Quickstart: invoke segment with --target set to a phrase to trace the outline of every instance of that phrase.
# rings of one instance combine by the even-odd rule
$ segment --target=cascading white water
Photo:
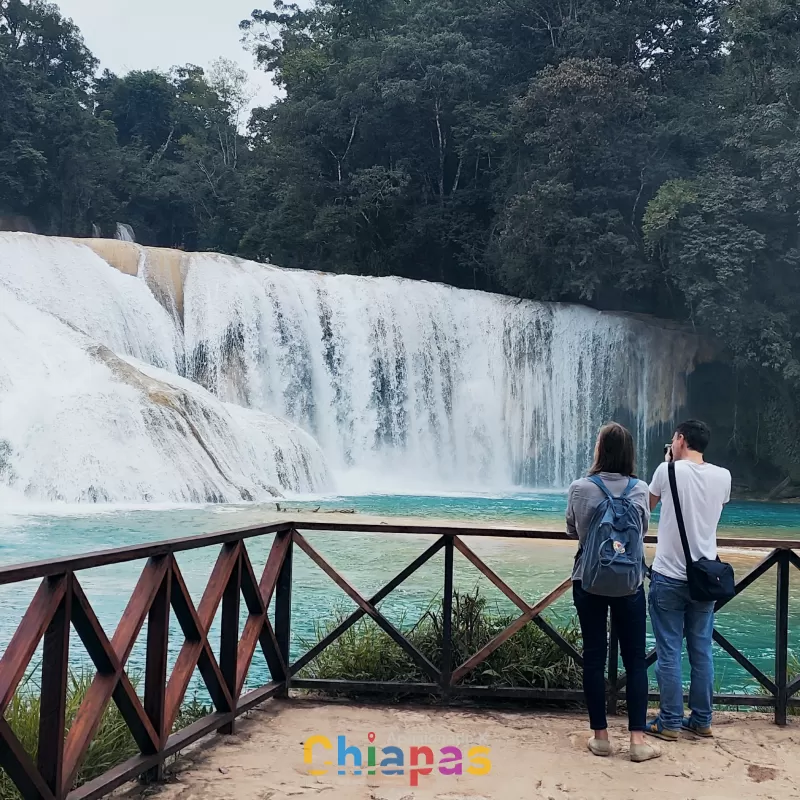
[[[21,301],[53,316],[118,354],[131,356],[176,373],[183,358],[183,346],[180,334],[170,316],[154,298],[144,281],[134,279],[110,268],[106,262],[87,248],[69,240],[18,234],[0,234],[0,284]]]
[[[182,342],[180,333],[141,280],[118,273],[87,249],[67,242],[1,234],[0,239],[0,486],[15,499],[68,502],[237,502],[270,498],[280,489],[307,493],[327,486],[327,466],[313,438],[288,422],[264,413],[226,404],[176,373],[174,342]],[[152,364],[167,364],[171,372]],[[44,283],[37,292],[37,278]]]
[[[338,474],[351,476],[350,490],[497,489],[515,485],[564,486],[587,468],[597,428],[613,414],[625,410],[636,422],[642,460],[649,428],[669,421],[683,400],[686,374],[693,368],[698,343],[691,337],[635,320],[578,307],[521,301],[429,283],[283,270],[220,256],[195,254],[189,258],[184,289],[184,309],[187,376],[226,400],[284,415],[313,434]]]
[[[614,413],[634,422],[642,459],[648,433],[671,420],[685,399],[685,377],[697,361],[697,338],[650,323],[576,307],[520,301],[420,282],[291,271],[212,254],[189,254],[152,250],[131,243],[96,241],[83,244],[22,234],[0,234],[0,463],[0,481],[31,497],[68,500],[235,500],[268,497],[273,487],[303,492],[330,488],[326,460],[339,491],[505,490],[515,485],[563,486],[586,469],[597,427]]]

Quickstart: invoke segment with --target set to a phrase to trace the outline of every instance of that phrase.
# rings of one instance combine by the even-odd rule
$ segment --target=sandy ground
[[[298,798],[337,800],[635,800],[650,798],[657,800],[800,798],[800,720],[784,728],[775,727],[768,714],[717,714],[714,740],[699,740],[686,736],[676,743],[659,742],[665,755],[654,761],[638,765],[628,761],[625,717],[611,720],[611,733],[618,750],[611,759],[596,758],[586,750],[586,720],[581,714],[444,709],[406,706],[364,706],[294,700],[272,701],[239,723],[236,736],[214,737],[182,757],[166,785],[147,789],[146,795],[163,800],[283,800]],[[366,750],[370,731],[379,747],[395,741],[408,756],[411,745],[430,745],[435,752],[446,745],[461,745],[465,753],[475,743],[490,747],[491,772],[487,775],[418,775],[418,786],[412,786],[409,777],[338,775],[334,769],[321,776],[310,776],[303,758],[303,743],[314,734],[329,737],[335,750],[339,734]],[[146,796],[138,788],[124,794],[130,799]],[[324,757],[314,758],[318,769]]]

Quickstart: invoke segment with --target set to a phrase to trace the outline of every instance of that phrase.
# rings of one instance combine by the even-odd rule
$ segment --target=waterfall
[[[263,499],[275,491],[391,491],[506,490],[515,486],[562,487],[587,469],[597,428],[612,416],[633,426],[645,472],[648,441],[671,423],[685,401],[686,377],[703,355],[698,337],[653,322],[566,305],[529,302],[422,282],[293,271],[214,254],[186,254],[108,240],[58,240],[24,234],[0,234],[0,479],[31,497],[76,501]]]
[[[587,469],[598,426],[622,411],[636,422],[640,463],[644,465],[648,431],[670,422],[685,398],[685,377],[695,364],[698,346],[697,338],[627,317],[600,313],[582,307],[522,301],[422,282],[285,270],[214,255],[191,255],[184,287],[184,322],[187,376],[227,401],[280,414],[313,433],[337,474],[351,478],[352,490],[501,489],[516,485],[561,488]]]
[[[88,249],[70,242],[4,233],[0,237],[0,485],[15,498],[52,502],[236,502],[268,499],[283,491],[308,492],[325,488],[328,480],[326,461],[312,437],[283,418],[225,403],[176,373],[180,362],[174,349],[183,339],[168,313],[157,302],[143,280],[117,272]]]
[[[127,224],[117,222],[115,230],[115,239],[127,242],[135,242],[135,235],[132,227]]]

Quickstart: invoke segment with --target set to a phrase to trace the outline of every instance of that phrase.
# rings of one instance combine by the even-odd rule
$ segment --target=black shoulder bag
[[[688,587],[691,599],[697,601],[709,601],[728,600],[735,596],[735,581],[733,567],[729,564],[721,561],[718,556],[715,561],[702,557],[696,561],[692,560],[677,489],[675,466],[674,462],[668,462],[668,474],[672,497],[686,563]]]

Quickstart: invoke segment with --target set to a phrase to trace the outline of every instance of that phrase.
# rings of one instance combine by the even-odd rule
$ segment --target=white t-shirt
[[[693,561],[703,557],[714,560],[717,556],[716,531],[723,507],[730,499],[731,475],[728,470],[709,463],[698,464],[687,460],[675,461],[675,474],[679,498],[691,554]],[[665,461],[656,469],[650,487],[650,493],[661,498],[661,508],[658,526],[658,538],[655,559],[652,566],[655,571],[667,577],[686,581],[686,566],[669,483],[668,466]]]

